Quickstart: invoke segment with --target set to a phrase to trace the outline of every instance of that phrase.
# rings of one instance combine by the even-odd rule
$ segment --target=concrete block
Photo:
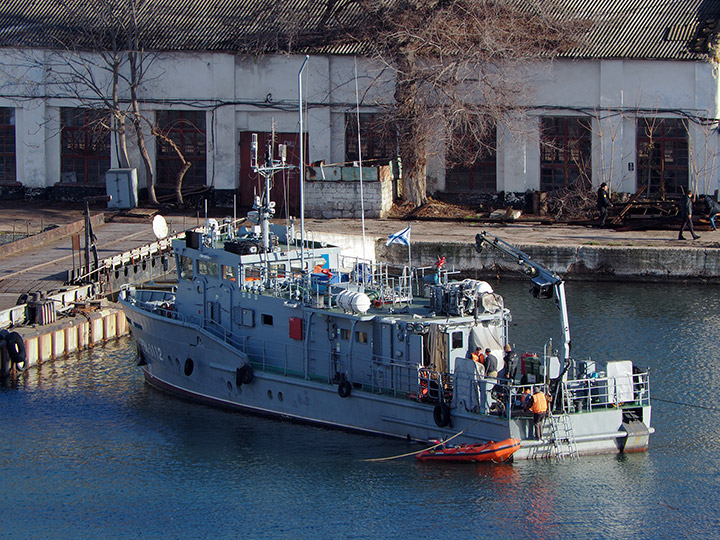
[[[38,345],[38,364],[49,360],[52,358],[52,336],[49,334],[40,334],[37,339]]]
[[[64,329],[59,329],[50,333],[51,337],[52,347],[52,358],[58,358],[63,356],[66,354],[65,343],[65,333]]]
[[[98,342],[102,342],[104,338],[104,322],[102,317],[95,317],[90,322],[90,338],[89,345],[91,346]]]
[[[41,363],[39,360],[38,337],[35,336],[24,340],[25,341],[27,364],[29,366],[35,365]]]
[[[72,326],[65,329],[65,347],[66,353],[70,353],[74,352],[78,350],[78,327]]]
[[[103,316],[103,331],[104,339],[107,340],[117,337],[116,313],[112,312],[107,314]]]
[[[124,335],[128,333],[127,319],[122,311],[118,311],[116,314],[117,323],[117,336]]]
[[[87,348],[90,344],[90,323],[87,321],[81,323],[77,325],[78,337],[78,348],[81,349]]]

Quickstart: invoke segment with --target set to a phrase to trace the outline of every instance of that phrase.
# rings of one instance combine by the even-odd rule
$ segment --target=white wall
[[[593,60],[560,60],[539,66],[526,77],[533,97],[527,115],[513,114],[505,125],[498,126],[497,190],[517,192],[540,188],[539,119],[540,115],[584,115],[593,118],[593,183],[609,181],[615,191],[635,192],[635,118],[637,114],[665,116],[677,114],[718,117],[720,85],[714,65],[700,62]],[[243,131],[270,131],[274,120],[277,131],[298,132],[298,73],[305,56],[283,55],[247,58],[217,53],[173,53],[154,60],[141,93],[145,101],[143,108],[151,118],[157,109],[188,109],[199,105],[207,110],[208,182],[220,189],[235,189],[239,173],[238,132]],[[1,51],[0,56],[0,106],[16,106],[16,127],[18,180],[31,187],[51,186],[60,180],[58,120],[59,107],[80,105],[50,82],[59,75],[54,53]],[[344,162],[344,114],[354,113],[359,95],[361,112],[376,112],[393,96],[392,72],[361,58],[314,56],[309,59],[303,74],[303,96],[307,103],[305,126],[309,134],[308,161]],[[699,190],[711,192],[720,187],[718,131],[691,124],[690,135]],[[428,157],[429,187],[444,189],[444,160],[441,153]],[[137,167],[141,186],[145,183],[145,172],[138,152],[132,143],[129,149],[132,165]],[[150,153],[154,159],[155,146],[147,133]],[[10,96],[35,96],[30,101]]]

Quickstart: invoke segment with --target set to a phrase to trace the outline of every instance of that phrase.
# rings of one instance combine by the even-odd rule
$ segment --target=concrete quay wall
[[[652,247],[516,244],[516,248],[529,255],[532,259],[566,279],[584,280],[593,279],[612,281],[687,281],[697,279],[720,282],[720,247]],[[477,275],[495,275],[499,272],[512,271],[516,273],[519,267],[516,261],[491,248],[486,248],[479,255],[469,243],[422,242],[412,242],[411,250],[412,264],[414,268],[433,265],[439,256],[445,256],[447,260],[446,268],[454,268],[464,273],[473,273]],[[392,245],[386,248],[384,240],[377,240],[375,248],[377,257],[396,265],[405,265],[408,261],[408,250],[406,246]]]
[[[119,337],[128,333],[127,321],[122,310],[115,308],[104,308],[97,311],[90,312],[85,316],[81,315],[70,317],[49,325],[30,327],[18,327],[14,329],[20,334],[24,341],[26,350],[26,368],[56,359],[78,351],[93,347],[97,344]]]

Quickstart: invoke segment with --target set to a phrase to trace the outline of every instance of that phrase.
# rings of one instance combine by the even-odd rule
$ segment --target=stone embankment
[[[677,231],[620,231],[588,227],[558,226],[543,226],[524,223],[501,224],[484,224],[460,222],[411,222],[411,249],[399,244],[385,246],[387,235],[403,229],[408,223],[395,220],[365,220],[365,248],[366,258],[374,257],[398,265],[407,264],[409,254],[414,268],[431,266],[441,255],[446,257],[448,266],[468,275],[487,276],[518,270],[517,263],[497,251],[486,249],[478,255],[474,247],[476,233],[485,231],[513,245],[549,269],[569,280],[648,281],[684,281],[699,280],[720,282],[720,231],[701,231],[702,237],[697,241],[677,239]],[[362,245],[360,220],[307,220],[306,227],[315,232],[316,237],[335,243],[344,235],[352,235],[355,245]]]

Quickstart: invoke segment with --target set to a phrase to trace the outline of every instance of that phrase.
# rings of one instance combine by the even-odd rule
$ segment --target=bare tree
[[[108,121],[104,127],[116,134],[115,152],[120,167],[131,167],[128,149],[128,121],[132,126],[134,138],[145,168],[149,203],[158,204],[155,188],[155,176],[143,126],[148,125],[150,133],[162,139],[164,134],[143,112],[141,106],[143,85],[149,84],[148,73],[158,54],[144,49],[143,42],[144,27],[158,16],[156,4],[140,0],[89,0],[82,2],[71,0],[49,0],[62,7],[68,20],[72,21],[72,28],[56,37],[57,46],[46,58],[27,52],[24,61],[27,66],[38,64],[48,73],[47,83],[56,97],[70,97],[86,108],[103,111]],[[180,147],[173,145],[186,172],[190,164],[183,156]],[[178,202],[182,205],[182,175],[177,181]]]
[[[447,148],[449,156],[464,155],[454,148],[466,144],[469,138],[475,147],[481,148],[489,130],[498,123],[507,121],[507,112],[529,102],[526,95],[529,89],[525,76],[529,61],[552,58],[556,53],[578,43],[577,37],[589,23],[567,14],[550,13],[531,1],[494,0],[355,0],[363,9],[369,22],[360,29],[355,29],[356,37],[370,47],[374,57],[393,73],[395,80],[394,104],[391,113],[397,126],[403,171],[403,197],[417,205],[427,203],[426,157],[431,151]]]

